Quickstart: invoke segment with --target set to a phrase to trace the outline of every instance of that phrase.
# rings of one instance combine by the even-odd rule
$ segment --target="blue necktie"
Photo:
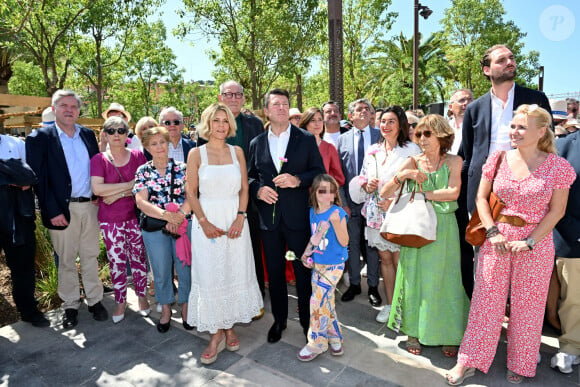
[[[360,130],[358,131],[359,135],[358,145],[357,166],[357,174],[360,173],[363,164],[364,156],[364,143],[363,132],[364,131]]]

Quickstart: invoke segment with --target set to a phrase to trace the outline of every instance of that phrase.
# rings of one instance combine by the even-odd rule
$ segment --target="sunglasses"
[[[334,190],[318,189],[317,192],[319,194],[326,194],[331,193],[329,194],[334,194],[337,192]]]
[[[178,126],[183,122],[180,120],[172,120],[174,121],[168,120],[166,120],[162,122],[165,126],[169,126],[174,125],[174,126]]]
[[[127,134],[128,130],[126,128],[122,127],[120,128],[112,128],[104,129],[105,133],[109,135],[113,135],[116,133],[120,134],[118,135],[123,135]]]
[[[221,94],[224,97],[229,99],[233,98],[237,99],[241,99],[242,98],[244,94],[241,92],[234,93],[230,92],[225,92]]]
[[[418,140],[423,134],[426,138],[430,138],[432,134],[432,131],[428,130],[423,130],[425,131],[416,131],[414,134],[414,135]]]

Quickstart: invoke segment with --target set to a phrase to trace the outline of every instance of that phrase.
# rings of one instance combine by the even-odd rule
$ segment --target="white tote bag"
[[[380,233],[383,238],[393,243],[403,246],[419,248],[435,241],[436,237],[437,220],[435,212],[431,203],[427,201],[423,193],[413,191],[402,194],[404,183],[396,200],[391,203],[381,227]]]

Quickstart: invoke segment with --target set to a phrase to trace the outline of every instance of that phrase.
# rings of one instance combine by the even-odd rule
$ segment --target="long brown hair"
[[[326,182],[330,183],[331,187],[334,191],[334,204],[342,207],[342,202],[340,196],[339,190],[339,186],[336,180],[331,176],[327,174],[321,174],[314,177],[310,192],[310,200],[311,204],[315,209],[319,209],[318,203],[316,198],[316,194],[319,188],[322,183]]]

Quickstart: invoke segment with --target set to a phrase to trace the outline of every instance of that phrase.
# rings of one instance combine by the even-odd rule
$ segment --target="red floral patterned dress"
[[[554,261],[554,248],[552,232],[538,241],[532,251],[502,254],[496,253],[488,239],[481,247],[477,264],[475,286],[467,327],[458,356],[458,362],[464,366],[477,368],[487,373],[493,361],[501,331],[508,291],[511,291],[510,296],[511,313],[507,331],[508,347],[507,368],[517,374],[528,377],[535,376],[545,306],[549,283]],[[553,189],[569,189],[576,176],[575,171],[566,160],[553,154],[549,154],[546,160],[536,170],[526,177],[519,180],[514,177],[505,158],[502,163],[493,184],[493,190],[507,204],[501,214],[520,217],[530,223],[522,228],[503,223],[497,223],[500,232],[510,241],[526,239],[548,212]],[[488,159],[483,168],[483,176],[487,181],[492,181],[495,166],[500,152],[494,152]]]

